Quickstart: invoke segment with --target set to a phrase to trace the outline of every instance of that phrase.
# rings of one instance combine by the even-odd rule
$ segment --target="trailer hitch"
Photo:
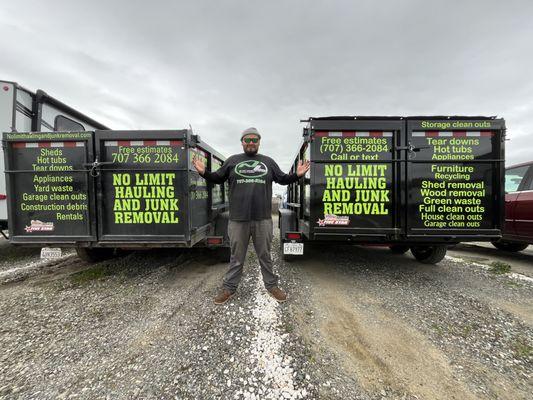
[[[99,162],[97,157],[93,163],[84,163],[83,166],[86,167],[91,167],[89,172],[92,177],[97,177],[101,174],[99,168],[104,165],[110,165],[115,163],[110,161],[104,162]]]

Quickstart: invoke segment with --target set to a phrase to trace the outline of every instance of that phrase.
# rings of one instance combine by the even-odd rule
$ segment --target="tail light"
[[[207,244],[210,245],[219,245],[223,244],[223,237],[219,236],[221,237],[207,237]]]
[[[291,232],[286,234],[287,239],[292,240],[300,240],[302,236],[301,237],[301,233],[297,232]]]
[[[8,197],[4,194],[0,194],[0,200],[6,200],[7,198]]]

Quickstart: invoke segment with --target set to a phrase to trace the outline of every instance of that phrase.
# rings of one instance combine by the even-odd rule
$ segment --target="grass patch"
[[[512,347],[513,352],[516,358],[528,358],[533,355],[533,346],[530,345],[522,338],[518,339],[517,339]]]
[[[434,332],[438,338],[443,338],[446,336],[453,336],[457,337],[468,338],[475,330],[479,329],[479,325],[474,323],[468,323],[464,325],[459,325],[445,324],[444,326],[436,323],[432,323],[431,328]]]
[[[99,265],[76,273],[71,276],[71,281],[76,284],[83,284],[95,280],[101,279],[108,276],[114,275],[115,273],[112,268],[106,265]]]
[[[288,323],[283,324],[283,330],[287,333],[292,333],[294,331],[294,327],[291,323],[287,322]]]
[[[503,262],[497,261],[495,261],[490,264],[489,272],[496,274],[505,274],[510,272],[511,270],[511,265]]]
[[[523,285],[517,282],[511,281],[508,281],[504,282],[505,287],[506,286],[515,288],[519,287],[523,287]]]
[[[440,337],[443,337],[444,335],[444,331],[443,327],[437,324],[434,323],[430,326],[435,330],[436,334]]]
[[[466,338],[470,336],[471,333],[479,328],[479,325],[475,323],[468,323],[462,327],[460,333],[462,337],[466,339]]]

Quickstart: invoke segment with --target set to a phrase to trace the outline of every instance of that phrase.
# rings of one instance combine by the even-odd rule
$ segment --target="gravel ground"
[[[22,247],[17,247],[10,245],[7,240],[0,236],[0,272],[15,268],[16,267],[25,266],[26,263],[34,262],[38,259],[40,252],[40,248]]]
[[[437,266],[428,266],[417,263],[409,255],[397,256],[381,249],[338,247],[327,252],[315,250],[303,261],[293,264],[290,273],[301,293],[292,305],[302,336],[307,339],[314,352],[334,359],[335,368],[329,367],[324,377],[316,376],[316,380],[340,383],[320,387],[320,398],[459,398],[529,399],[532,392],[533,354],[533,334],[531,322],[533,311],[533,286],[531,282],[494,274],[488,270],[456,259],[443,261]],[[332,361],[316,361],[320,369]],[[349,384],[351,377],[355,377],[354,385]]]
[[[225,267],[200,252],[190,252],[180,255],[176,252],[160,250],[140,253],[90,266],[72,256],[61,262],[74,264],[77,272],[65,273],[50,263],[24,282],[4,284],[0,292],[0,345],[3,350],[0,359],[0,397],[5,398],[83,398],[87,399],[166,398],[189,399],[238,398],[250,399],[309,398],[313,392],[313,386],[306,377],[298,356],[291,356],[284,349],[297,349],[297,343],[291,344],[282,314],[284,308],[266,294],[258,277],[258,269],[247,266],[247,274],[236,297],[227,305],[215,306],[212,299],[220,284]],[[254,255],[249,252],[249,263],[255,263]]]
[[[450,257],[437,266],[422,265],[408,255],[396,256],[383,249],[338,246],[327,251],[311,249],[305,257],[288,264],[279,259],[277,238],[273,246],[275,263],[290,301],[278,305],[263,289],[254,253],[249,251],[244,278],[235,297],[222,307],[212,303],[226,267],[204,251],[145,251],[90,266],[70,254],[55,262],[37,262],[38,253],[26,253],[0,246],[2,257],[7,250],[13,261],[4,270],[0,294],[0,398],[13,399],[285,399],[528,399],[532,389],[533,361],[533,283],[490,272],[487,268]]]

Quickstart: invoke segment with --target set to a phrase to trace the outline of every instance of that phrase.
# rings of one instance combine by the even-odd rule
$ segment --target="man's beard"
[[[258,148],[254,148],[252,149],[246,148],[245,151],[246,154],[250,156],[253,155],[257,154],[258,150]]]

